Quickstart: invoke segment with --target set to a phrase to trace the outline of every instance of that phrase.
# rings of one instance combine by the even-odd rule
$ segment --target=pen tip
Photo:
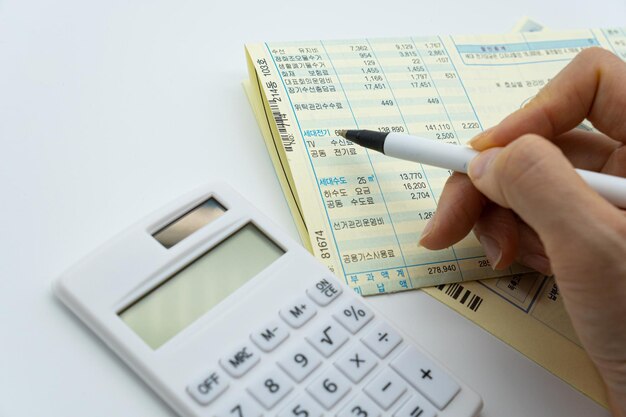
[[[347,130],[338,130],[337,132],[338,136],[340,136],[346,138]]]

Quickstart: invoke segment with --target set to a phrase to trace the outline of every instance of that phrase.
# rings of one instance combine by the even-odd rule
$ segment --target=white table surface
[[[173,412],[51,295],[50,284],[62,271],[122,229],[168,201],[206,181],[224,178],[296,238],[297,234],[258,129],[240,83],[247,75],[242,44],[254,41],[509,31],[522,15],[529,15],[553,29],[617,26],[624,25],[625,1],[525,1],[508,5],[500,1],[350,1],[274,2],[270,1],[212,2],[208,0],[152,1],[114,0],[104,1],[0,1],[0,269],[0,416],[171,416]],[[412,315],[424,319],[414,325],[398,319],[400,326],[420,337],[422,344],[483,396],[485,407],[482,416],[605,416],[609,413],[491,335],[418,291],[373,299],[392,316]]]

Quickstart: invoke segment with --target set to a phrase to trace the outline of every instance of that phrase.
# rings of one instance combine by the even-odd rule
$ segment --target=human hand
[[[503,269],[517,261],[545,274],[554,274],[568,312],[581,341],[605,381],[614,416],[626,417],[626,214],[603,199],[576,174],[574,167],[626,177],[626,64],[614,55],[600,48],[591,48],[583,51],[551,81],[525,106],[472,140],[470,144],[481,153],[470,163],[468,176],[456,173],[449,178],[440,197],[437,212],[423,233],[419,244],[430,249],[441,249],[453,245],[473,230],[494,269]],[[586,117],[602,134],[574,129]]]

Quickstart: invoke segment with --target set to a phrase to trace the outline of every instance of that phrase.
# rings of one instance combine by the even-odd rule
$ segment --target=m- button
[[[289,333],[285,324],[278,319],[274,319],[261,328],[252,333],[250,336],[253,342],[261,349],[265,352],[269,352],[273,350],[289,336]]]

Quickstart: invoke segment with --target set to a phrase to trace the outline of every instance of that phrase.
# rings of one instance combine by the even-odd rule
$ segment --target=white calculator
[[[482,408],[481,398],[359,296],[329,272],[323,265],[227,185],[212,183],[185,196],[139,222],[77,264],[56,281],[55,290],[60,299],[181,416],[192,417],[326,416],[475,417]]]

